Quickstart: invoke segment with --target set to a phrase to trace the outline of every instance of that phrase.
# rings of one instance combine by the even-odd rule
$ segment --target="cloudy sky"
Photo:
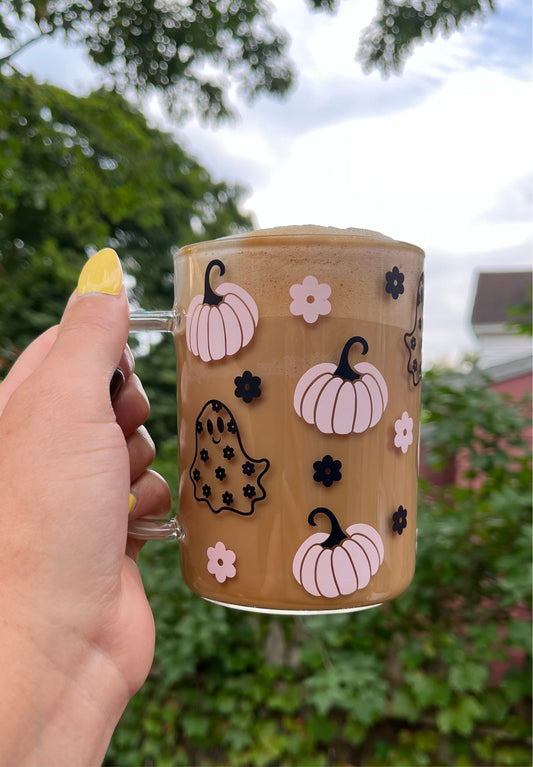
[[[249,190],[244,202],[260,227],[308,223],[369,228],[422,246],[426,253],[425,360],[454,360],[477,347],[468,323],[478,270],[530,269],[532,248],[533,109],[531,77],[531,0],[500,0],[500,10],[485,22],[417,49],[401,75],[383,79],[377,74],[365,75],[354,58],[359,32],[371,21],[376,5],[366,0],[343,0],[336,15],[309,13],[304,0],[274,0],[276,22],[289,31],[292,39],[291,56],[299,72],[297,86],[282,103],[265,97],[251,107],[239,105],[240,119],[228,126],[206,129],[193,122],[176,129],[180,140],[217,178],[239,182]],[[91,74],[81,53],[69,52],[73,64],[66,69],[61,47],[40,43],[18,59],[19,66],[71,89],[83,90]]]

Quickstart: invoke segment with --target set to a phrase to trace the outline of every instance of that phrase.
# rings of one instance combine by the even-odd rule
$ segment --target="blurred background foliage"
[[[354,615],[298,618],[254,615],[217,607],[191,594],[182,584],[177,546],[151,543],[143,549],[140,565],[157,624],[157,651],[149,680],[128,708],[110,746],[105,764],[114,765],[527,765],[531,763],[531,458],[525,432],[530,420],[527,403],[515,403],[490,390],[480,373],[433,369],[423,380],[425,460],[439,470],[460,455],[464,471],[460,481],[436,487],[421,483],[417,571],[411,588],[394,602]],[[170,112],[218,119],[231,113],[230,84],[250,95],[287,92],[293,77],[284,31],[272,27],[266,4],[259,2],[158,3],[146,0],[68,3],[51,0],[0,0],[0,33],[9,46],[0,71],[0,379],[21,350],[39,332],[58,320],[86,256],[107,244],[120,251],[133,304],[168,309],[172,301],[172,254],[179,245],[251,228],[254,220],[241,212],[242,189],[213,179],[170,135],[148,125],[137,100],[154,88],[165,95]],[[493,2],[450,0],[439,2],[380,3],[369,40],[382,49],[382,70],[397,68],[415,43],[442,30],[493,10]],[[107,78],[104,88],[83,98],[23,76],[16,70],[16,53],[23,45],[57,32],[83,40]],[[148,425],[159,447],[155,467],[170,480],[177,507],[177,470],[174,349],[167,337],[136,363],[154,408]],[[191,50],[212,64],[213,82],[201,81],[189,60]],[[337,0],[307,0],[310,8],[334,11]],[[160,40],[167,12],[173,14],[172,34]]]

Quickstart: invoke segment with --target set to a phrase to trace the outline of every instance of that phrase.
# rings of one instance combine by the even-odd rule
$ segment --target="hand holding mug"
[[[171,498],[165,481],[147,468],[153,459],[153,445],[142,426],[150,406],[133,371],[133,359],[126,345],[130,317],[117,254],[106,248],[87,262],[59,326],[44,333],[24,352],[0,386],[0,511],[2,518],[2,540],[0,610],[0,653],[2,672],[0,762],[7,764],[44,763],[65,764],[100,763],[112,733],[129,699],[142,684],[152,663],[154,643],[153,620],[135,561],[140,544],[127,539],[128,518],[145,513],[156,516],[168,513]],[[121,391],[117,394],[117,366],[125,374]]]

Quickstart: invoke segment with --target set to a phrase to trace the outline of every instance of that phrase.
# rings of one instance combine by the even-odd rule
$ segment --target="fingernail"
[[[131,513],[135,507],[137,501],[135,497],[131,492],[129,495],[129,508],[128,513],[131,514]]]
[[[117,367],[114,372],[110,382],[110,388],[109,386],[110,396],[111,402],[114,402],[121,390],[124,385],[125,381],[125,377],[123,372],[120,367]]]
[[[115,251],[110,248],[104,248],[91,257],[85,264],[80,274],[78,282],[78,295],[84,295],[90,293],[101,293],[111,295],[116,295],[120,293],[122,285],[122,268],[118,257]]]

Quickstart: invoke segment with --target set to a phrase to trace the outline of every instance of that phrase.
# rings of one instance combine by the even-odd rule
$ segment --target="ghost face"
[[[209,400],[196,419],[196,447],[194,460],[189,472],[194,488],[195,498],[199,501],[206,502],[214,514],[226,509],[242,515],[249,515],[253,513],[256,502],[265,498],[266,493],[260,481],[270,465],[267,459],[253,459],[246,452],[242,444],[238,427],[232,414],[224,404],[217,400]]]
[[[220,415],[216,419],[212,418],[208,418],[206,424],[207,431],[214,445],[219,444],[224,435],[225,427],[224,419]]]

